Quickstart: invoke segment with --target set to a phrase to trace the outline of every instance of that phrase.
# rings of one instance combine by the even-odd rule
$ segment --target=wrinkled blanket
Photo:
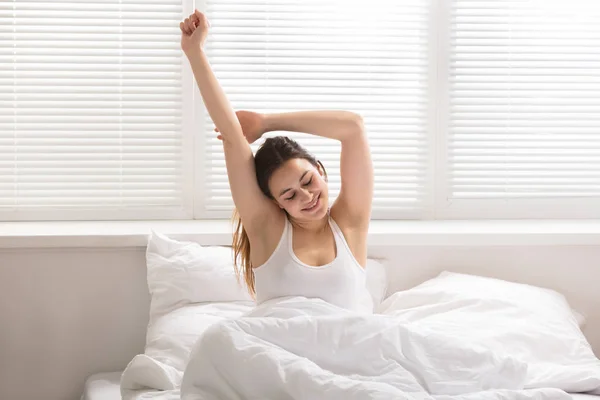
[[[351,313],[317,299],[285,298],[264,303],[242,318],[220,322],[208,329],[200,338],[194,348],[182,382],[181,395],[183,400],[288,399],[326,399],[339,400],[395,399],[476,400],[525,399],[554,400],[571,399],[570,395],[557,388],[524,388],[528,365],[506,354],[497,354],[487,349],[439,332],[429,331],[403,323],[401,319],[383,315],[362,315]]]

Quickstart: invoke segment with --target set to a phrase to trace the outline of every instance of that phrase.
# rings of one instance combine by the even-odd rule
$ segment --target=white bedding
[[[124,400],[140,400],[149,398],[194,400],[259,398],[264,399],[361,399],[397,398],[451,400],[469,400],[570,399],[566,392],[600,392],[600,362],[594,355],[582,332],[570,306],[563,295],[546,289],[488,278],[446,272],[413,288],[390,295],[377,309],[378,314],[354,314],[317,299],[291,298],[277,299],[256,307],[243,301],[197,303],[187,299],[197,295],[194,285],[190,286],[188,295],[173,296],[166,311],[151,313],[145,353],[135,356],[121,376],[121,395]],[[155,289],[152,302],[158,310],[163,305],[161,291]]]
[[[284,298],[261,304],[245,317],[220,322],[210,327],[196,344],[183,378],[180,397],[185,400],[202,400],[259,398],[285,400],[296,399],[365,400],[369,399],[506,400],[534,399],[543,400],[571,399],[562,389],[578,392],[600,391],[600,364],[595,361],[552,357],[554,361],[535,364],[533,369],[515,357],[437,330],[427,329],[425,325],[413,324],[400,318],[383,315],[354,315],[318,299]],[[555,375],[556,385],[548,382]],[[539,382],[545,382],[544,387],[537,386]]]
[[[92,375],[86,380],[81,400],[121,400],[120,382],[123,371],[117,371],[106,373],[100,373]],[[140,399],[173,400],[180,400],[180,395],[179,390],[159,391],[151,389],[147,390],[139,390],[136,394],[136,398]]]
[[[80,400],[115,400],[121,398],[120,391],[120,380],[121,372],[112,372],[108,373],[100,373],[92,375],[86,380],[83,393]]]
[[[121,373],[123,372],[119,371],[117,372],[94,374],[86,381],[85,388],[81,400],[121,400],[119,389]],[[146,391],[144,395],[157,400],[179,399],[179,391]],[[596,396],[580,394],[572,395],[572,400],[600,400],[600,397]]]

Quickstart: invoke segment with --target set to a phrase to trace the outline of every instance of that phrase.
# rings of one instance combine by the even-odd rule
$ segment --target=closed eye
[[[303,186],[308,186],[312,183],[313,177],[311,176],[309,180],[305,183],[303,183]],[[296,193],[295,192],[289,197],[284,199],[287,200],[293,200],[295,197]]]

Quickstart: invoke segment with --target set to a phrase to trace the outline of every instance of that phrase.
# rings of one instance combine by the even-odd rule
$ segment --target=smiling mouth
[[[303,207],[303,211],[310,211],[314,209],[318,203],[320,198],[320,194],[316,196],[316,197],[313,201],[308,207],[304,208]]]

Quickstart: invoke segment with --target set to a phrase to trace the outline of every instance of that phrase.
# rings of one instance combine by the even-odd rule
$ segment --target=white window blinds
[[[192,102],[192,82],[182,78],[182,57],[179,45],[179,25],[183,12],[181,0],[99,0],[79,2],[74,0],[48,1],[14,0],[0,2],[0,219],[61,219],[180,218],[191,215],[190,146],[185,146],[186,112],[185,102]]]
[[[428,110],[429,2],[420,0],[353,2],[329,0],[289,0],[267,1],[245,0],[206,0],[204,10],[211,24],[211,31],[207,43],[207,51],[211,64],[233,107],[260,112],[281,112],[318,109],[340,109],[353,111],[363,115],[369,138],[375,170],[373,218],[417,218],[423,210],[426,195]],[[203,159],[203,201],[198,214],[205,216],[229,216],[233,207],[227,179],[222,144],[216,138],[210,118],[205,114],[204,130],[207,134]],[[309,135],[278,131],[296,139],[323,162],[329,174],[330,195],[333,200],[339,191],[339,161],[340,147],[336,141]]]
[[[447,174],[440,201],[446,205],[440,217],[547,217],[600,217],[600,95],[600,6],[597,1],[585,0],[454,0],[450,2],[449,63],[449,81],[446,148],[447,163],[442,165]]]

